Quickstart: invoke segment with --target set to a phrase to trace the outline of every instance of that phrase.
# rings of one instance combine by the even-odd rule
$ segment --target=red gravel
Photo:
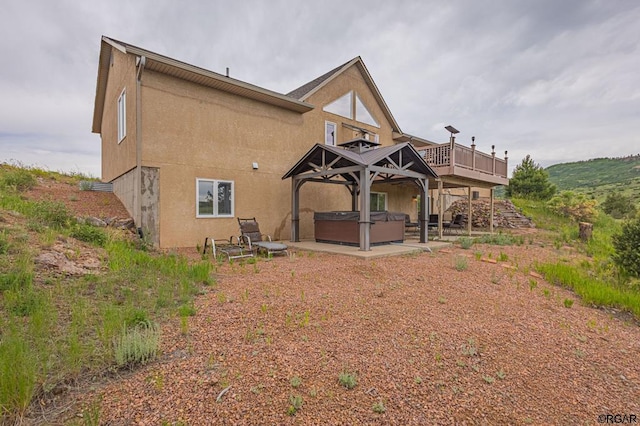
[[[534,260],[545,258],[568,258],[575,255],[569,248],[558,250],[527,244],[519,247],[475,246],[470,250],[455,248],[444,252],[369,261],[335,255],[299,252],[290,258],[282,257],[243,266],[224,264],[217,270],[217,286],[196,300],[197,314],[189,319],[186,335],[178,317],[163,326],[163,355],[160,360],[102,386],[84,396],[85,405],[102,397],[101,423],[112,425],[182,423],[191,425],[370,424],[418,425],[439,423],[482,424],[596,424],[600,414],[640,414],[640,377],[638,363],[640,332],[638,326],[591,307],[583,306],[575,295],[530,274]],[[349,391],[337,381],[342,371],[357,374],[358,385]],[[291,395],[302,396],[303,406],[293,415],[287,414]],[[496,260],[502,251],[509,260],[495,263],[477,260],[474,251]],[[453,265],[460,256],[467,257],[468,269],[458,272]],[[372,405],[382,402],[385,413],[375,413]],[[571,308],[564,307],[564,299],[576,300]],[[302,383],[295,388],[291,381],[296,376]]]

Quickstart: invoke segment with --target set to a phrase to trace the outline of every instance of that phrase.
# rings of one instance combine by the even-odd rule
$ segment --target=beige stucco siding
[[[135,167],[136,160],[136,73],[135,58],[129,55],[125,55],[116,49],[111,49],[112,54],[107,83],[101,130],[102,148],[102,181],[111,181]],[[117,102],[123,90],[126,90],[126,137],[118,143],[117,118]]]
[[[310,125],[307,116],[168,77],[155,73],[148,73],[144,75],[142,92],[144,101],[142,126],[145,143],[142,162],[144,166],[160,168],[160,246],[167,247],[198,244],[207,236],[227,238],[238,233],[237,217],[258,217],[263,232],[271,235],[276,239],[290,238],[291,182],[280,179],[315,143],[323,140],[323,124],[319,127]],[[196,178],[234,181],[235,195],[235,218],[196,218]],[[301,192],[301,238],[313,238],[312,211],[317,210],[349,210],[351,205],[349,192],[345,188],[317,184],[304,186]],[[259,165],[256,171],[252,166],[254,162]],[[313,136],[321,131],[321,137]]]

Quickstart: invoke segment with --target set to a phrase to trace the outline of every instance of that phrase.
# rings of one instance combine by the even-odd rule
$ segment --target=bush
[[[640,218],[623,224],[621,232],[612,236],[612,241],[615,251],[612,257],[617,266],[625,273],[633,277],[640,277]]]
[[[617,219],[628,218],[632,218],[636,215],[637,209],[631,197],[627,196],[618,192],[614,192],[609,194],[608,194],[602,205],[603,211],[608,214]]]
[[[597,215],[596,205],[598,201],[587,199],[584,194],[577,194],[571,191],[564,191],[553,197],[548,203],[548,208],[557,214],[566,217],[579,221],[586,221],[590,222],[596,219]]]
[[[5,172],[4,176],[0,180],[0,186],[5,187],[9,187],[21,192],[26,191],[32,188],[36,185],[36,180],[34,176],[30,171],[24,169],[17,168],[11,169]]]
[[[93,244],[97,246],[103,247],[107,244],[108,237],[106,233],[103,229],[99,228],[86,224],[77,224],[73,229],[70,234],[70,236],[79,240],[82,241]]]
[[[29,216],[36,220],[39,224],[57,229],[63,228],[69,225],[74,220],[63,202],[59,202],[44,200],[33,202],[31,205]]]
[[[135,326],[129,329],[125,328],[119,337],[114,341],[115,357],[116,362],[119,367],[127,366],[131,367],[137,364],[144,364],[156,358],[160,343],[160,330],[159,326],[150,321],[143,323],[139,323]]]

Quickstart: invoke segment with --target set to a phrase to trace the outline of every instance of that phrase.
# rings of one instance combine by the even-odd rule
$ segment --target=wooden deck
[[[490,154],[484,153],[476,150],[474,145],[467,147],[454,143],[445,143],[428,147],[422,147],[417,150],[425,159],[438,175],[445,178],[449,176],[458,177],[486,183],[492,186],[497,185],[508,185],[508,180],[507,176],[508,170],[508,159],[505,151],[505,159],[497,158],[494,151]]]

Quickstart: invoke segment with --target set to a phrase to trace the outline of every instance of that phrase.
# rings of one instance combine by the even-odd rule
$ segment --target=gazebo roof
[[[373,148],[378,143],[359,138],[344,143],[339,147],[320,144],[316,144],[281,178],[299,177],[312,179],[319,178],[326,181],[338,176],[342,177],[346,183],[354,181],[353,173],[366,168],[376,173],[375,181],[394,181],[421,178],[437,178],[438,176],[411,144],[407,142],[392,146]]]

